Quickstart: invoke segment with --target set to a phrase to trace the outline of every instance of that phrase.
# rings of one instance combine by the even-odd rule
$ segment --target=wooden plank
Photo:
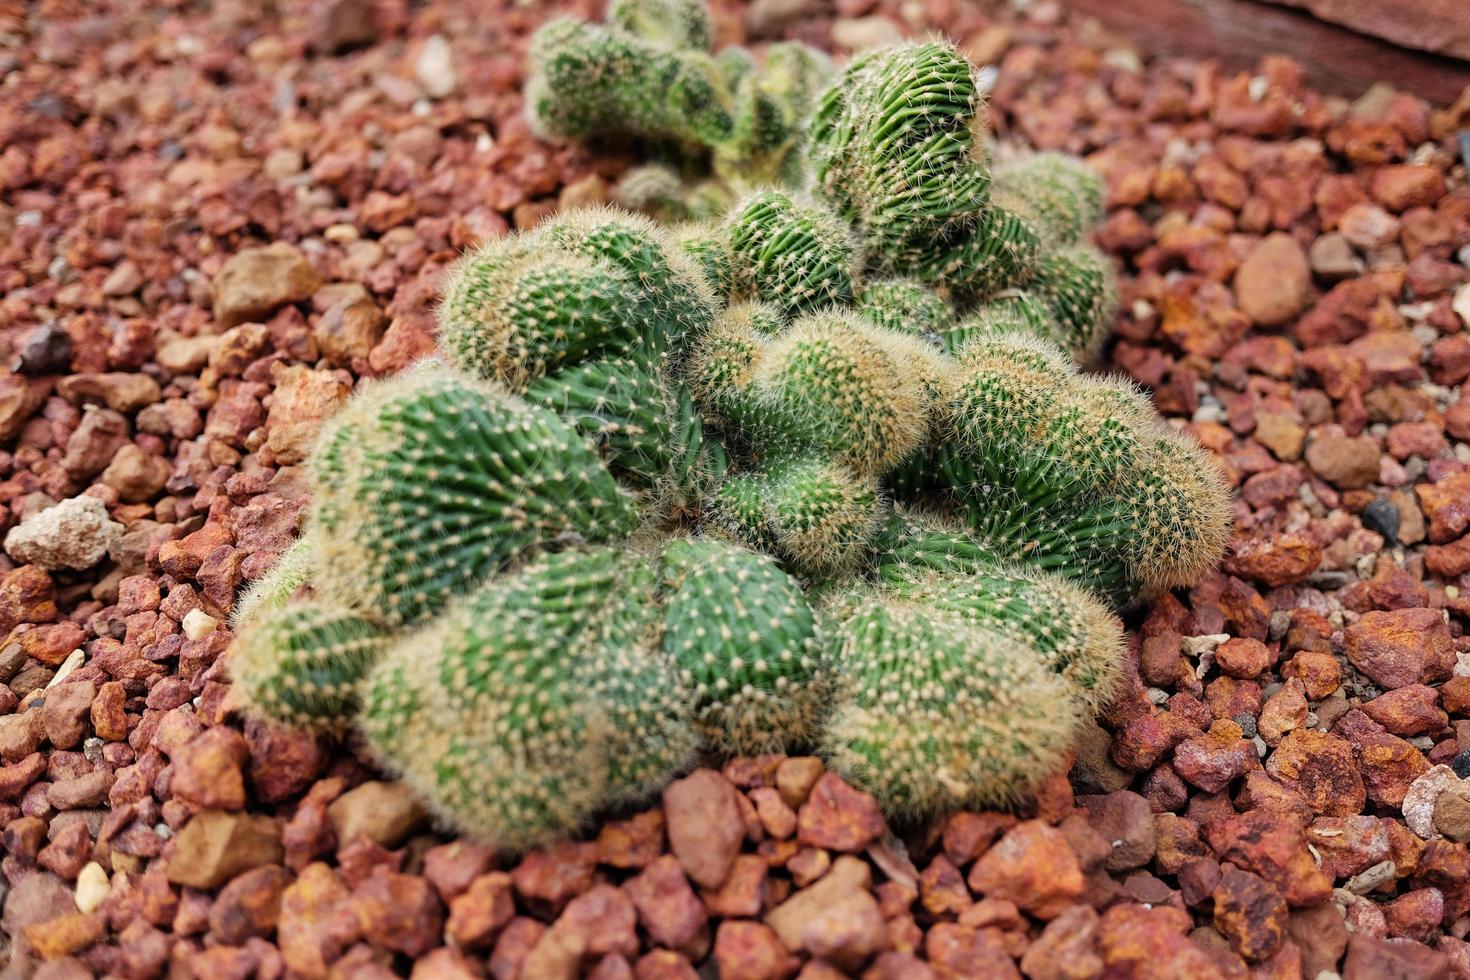
[[[1380,80],[1444,106],[1454,101],[1470,82],[1470,62],[1415,51],[1320,20],[1302,11],[1249,0],[1063,0],[1066,6],[1092,16],[1152,52],[1198,58],[1217,58],[1231,70],[1251,70],[1264,54],[1285,54],[1301,63],[1314,86],[1327,93],[1354,98]]]

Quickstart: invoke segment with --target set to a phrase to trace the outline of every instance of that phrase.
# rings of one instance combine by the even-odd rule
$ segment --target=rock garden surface
[[[1133,377],[1226,465],[1239,495],[1231,556],[1201,584],[1130,612],[1130,677],[1122,695],[1033,803],[1014,813],[963,813],[931,825],[886,827],[874,802],[808,758],[712,759],[639,812],[612,814],[582,839],[513,859],[437,834],[417,805],[355,746],[242,722],[225,671],[232,603],[295,537],[306,500],[301,463],[321,423],[361,379],[393,373],[431,351],[440,273],[465,248],[572,206],[602,201],[628,158],[538,143],[521,119],[522,48],[547,9],[493,1],[256,3],[0,3],[0,517],[8,531],[0,564],[0,952],[7,977],[662,978],[1199,977],[1470,977],[1470,437],[1470,188],[1456,135],[1470,126],[1470,94],[1448,108],[1379,86],[1352,103],[1311,92],[1294,63],[1265,57],[1254,74],[1230,75],[1207,63],[1155,61],[1048,2],[997,20],[958,0],[771,2],[720,9],[722,41],[794,36],[838,52],[943,30],[978,64],[996,64],[994,125],[1005,140],[1083,154],[1108,177],[1110,214],[1097,237],[1123,271],[1123,310],[1103,364]]]

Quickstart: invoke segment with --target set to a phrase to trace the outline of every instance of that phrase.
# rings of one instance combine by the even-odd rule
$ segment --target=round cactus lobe
[[[1040,655],[1030,646],[972,626],[959,618],[905,603],[869,603],[836,626],[830,645],[837,679],[833,712],[826,727],[825,754],[833,768],[854,783],[872,792],[891,814],[916,819],[953,810],[1011,805],[1025,797],[1058,768],[1081,716],[1063,681],[1043,668]]]
[[[252,618],[235,639],[228,671],[249,714],[280,725],[316,730],[341,729],[359,709],[359,684],[390,640],[382,628],[358,613],[326,601],[307,601]]]
[[[319,531],[320,552],[316,584],[321,591],[396,624],[418,621],[441,607],[452,595],[471,588],[510,559],[565,534],[596,542],[627,534],[637,523],[636,509],[587,442],[556,415],[494,388],[431,364],[360,392],[323,433],[314,474],[314,522]]]
[[[816,734],[827,682],[816,637],[816,619],[799,586],[767,557],[732,544],[709,539],[688,539],[671,542],[661,558],[665,611],[663,647],[672,655],[695,702],[695,726],[702,736],[719,750],[744,754],[758,754],[812,742]]]

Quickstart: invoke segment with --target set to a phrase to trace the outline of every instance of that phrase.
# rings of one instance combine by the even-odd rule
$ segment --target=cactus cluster
[[[1120,674],[1125,643],[1115,609],[1143,593],[1193,582],[1222,552],[1230,510],[1224,484],[1201,449],[1165,425],[1133,385],[1077,368],[1105,319],[1109,277],[1080,239],[1102,206],[1095,176],[1069,159],[1042,155],[990,171],[975,81],[953,48],[935,43],[875,51],[854,62],[824,97],[808,143],[821,181],[810,192],[779,186],[750,192],[722,217],[673,228],[608,208],[568,213],[467,254],[445,282],[438,358],[394,379],[366,384],[326,428],[310,462],[315,491],[306,536],[248,597],[232,665],[246,710],[283,723],[335,730],[354,723],[381,764],[411,785],[446,823],[511,850],[576,832],[602,809],[652,793],[704,751],[754,753],[808,745],[900,817],[1018,801],[1058,767],[1080,725],[1105,705]],[[709,62],[718,78],[757,71],[735,54],[708,58],[708,21],[679,0],[618,0],[603,27],[558,22],[541,38],[531,108],[559,69],[600,64],[583,49],[550,57],[547,39],[612,37],[654,59],[636,69],[683,78],[671,65]],[[612,111],[591,97],[585,113],[652,120],[650,106]]]
[[[799,184],[804,171],[805,120],[817,95],[830,79],[832,67],[825,53],[795,41],[771,44],[759,59],[748,49],[730,45],[713,54],[710,16],[702,0],[612,0],[603,25],[562,17],[543,26],[532,40],[526,97],[529,121],[540,136],[555,140],[621,136],[639,138],[661,161],[636,168],[619,184],[619,203],[667,219],[709,216],[729,205],[732,194],[769,184]]]

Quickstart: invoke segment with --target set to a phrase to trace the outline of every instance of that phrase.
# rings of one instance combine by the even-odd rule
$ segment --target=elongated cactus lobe
[[[447,287],[441,317],[441,344],[457,365],[518,389],[533,379],[593,355],[625,349],[642,343],[645,314],[639,289],[604,262],[556,252],[536,255],[497,269],[471,255],[458,266]]]
[[[988,198],[990,180],[985,158],[983,101],[967,61],[949,44],[930,42],[889,47],[855,59],[819,100],[811,124],[810,151],[817,188],[856,226],[873,253],[871,260],[881,267],[902,274],[910,251],[920,242],[971,223]]]
[[[806,456],[775,464],[768,469],[728,479],[718,490],[710,515],[715,525],[750,545],[773,552],[799,574],[817,578],[855,569],[865,558],[882,521],[880,502],[874,482],[820,456]]]
[[[646,217],[596,207],[561,215],[530,233],[489,242],[467,255],[450,272],[439,311],[440,345],[452,362],[468,371],[519,389],[538,377],[595,356],[623,355],[652,361],[664,355],[679,339],[707,328],[717,304],[699,271]]]
[[[673,663],[657,647],[660,616],[652,573],[637,555],[609,547],[547,555],[461,599],[424,630],[408,635],[387,652],[370,679],[362,726],[374,750],[446,820],[466,833],[516,852],[578,830],[598,808],[652,792],[688,763],[696,742]]]
[[[708,146],[729,139],[734,126],[732,98],[713,59],[702,51],[670,48],[616,28],[561,19],[548,22],[534,35],[529,53],[530,73],[526,88],[527,114],[534,130],[547,138],[576,139],[617,133],[657,138],[670,137]]]
[[[973,626],[960,618],[913,604],[868,602],[837,625],[830,643],[837,685],[823,749],[829,764],[846,778],[873,793],[887,813],[907,817],[922,817],[952,810],[1014,804],[1024,798],[1059,767],[1081,715],[1063,680],[1043,668],[1041,655],[1027,644]]]
[[[814,741],[829,679],[824,670],[814,614],[796,582],[767,557],[732,544],[709,539],[684,539],[671,542],[661,558],[665,611],[663,647],[672,655],[694,700],[695,727],[718,750],[753,755]]]
[[[975,626],[1034,648],[1048,668],[1062,677],[1087,712],[1093,713],[1110,699],[1122,675],[1126,652],[1121,621],[1093,594],[1059,576],[1018,566],[995,565],[967,575],[926,575],[899,586],[899,593],[914,601],[954,615]]]
[[[396,625],[421,619],[522,553],[565,535],[598,542],[627,534],[637,523],[636,509],[583,437],[550,411],[531,406],[497,388],[428,364],[396,379],[371,386],[357,394],[327,428],[313,458],[314,518],[320,550],[315,584],[320,591]]]
[[[359,709],[358,685],[390,641],[386,631],[358,613],[327,601],[312,600],[254,616],[237,636],[231,650],[228,670],[248,714],[284,726],[318,730],[340,730]]]
[[[712,27],[709,11],[703,0],[612,0],[607,9],[607,22],[633,35],[665,48],[706,51],[711,47]]]
[[[780,191],[766,190],[747,199],[728,217],[726,226],[737,286],[752,298],[778,306],[787,316],[836,304],[846,304],[852,300],[858,253],[849,226],[821,206],[799,203]]]

